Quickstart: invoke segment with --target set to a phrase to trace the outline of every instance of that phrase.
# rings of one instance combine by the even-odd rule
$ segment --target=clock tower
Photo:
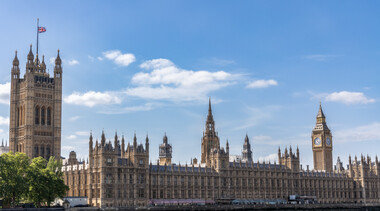
[[[320,104],[318,113],[316,119],[316,124],[312,132],[312,144],[313,154],[314,170],[321,170],[329,172],[333,171],[332,156],[332,136],[331,132],[327,126],[325,116],[322,109],[321,104]]]

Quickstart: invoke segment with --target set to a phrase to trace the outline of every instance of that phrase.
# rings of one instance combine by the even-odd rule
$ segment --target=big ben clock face
[[[314,139],[314,145],[319,146],[321,145],[321,139],[318,137]]]
[[[327,146],[331,146],[331,139],[329,138],[327,138],[326,141]]]

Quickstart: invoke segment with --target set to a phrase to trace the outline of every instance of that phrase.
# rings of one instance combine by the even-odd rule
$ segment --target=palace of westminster
[[[298,149],[286,148],[283,152],[278,148],[278,162],[253,162],[250,141],[247,135],[244,140],[241,159],[231,162],[228,140],[222,148],[215,125],[210,102],[202,140],[200,162],[194,159],[190,165],[172,164],[172,147],[168,142],[167,136],[163,136],[163,142],[159,147],[159,161],[155,164],[149,163],[149,139],[147,135],[144,145],[138,143],[136,134],[131,143],[115,134],[113,143],[107,141],[104,133],[94,142],[92,133],[89,138],[89,160],[80,162],[76,157],[75,152],[71,152],[62,168],[65,182],[70,188],[66,195],[87,197],[89,205],[102,207],[142,206],[155,199],[200,199],[207,200],[232,199],[286,199],[291,195],[315,196],[320,203],[360,203],[373,204],[380,203],[380,164],[377,157],[374,161],[369,157],[349,157],[349,163],[345,168],[338,158],[334,168],[333,163],[333,141],[332,134],[327,125],[325,116],[320,105],[316,120],[316,124],[311,133],[314,169],[303,169],[300,163],[300,153]],[[38,55],[34,56],[30,46],[24,77],[20,77],[19,61],[16,53],[11,71],[10,119],[9,134],[9,150],[15,152],[23,152],[32,158],[36,156],[61,158],[61,119],[62,97],[62,63],[59,52],[55,60],[54,75],[47,74],[44,56],[40,62]]]

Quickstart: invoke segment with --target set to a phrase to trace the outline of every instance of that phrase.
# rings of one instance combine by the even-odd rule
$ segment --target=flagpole
[[[38,46],[39,42],[38,44],[39,40],[39,30],[38,32],[39,28],[39,18],[37,18],[37,43],[36,50],[37,48],[36,52],[38,57]]]

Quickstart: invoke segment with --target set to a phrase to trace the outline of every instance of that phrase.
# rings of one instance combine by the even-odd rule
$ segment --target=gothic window
[[[138,192],[138,197],[140,198],[144,198],[144,189],[139,189]]]
[[[50,147],[51,146],[47,146],[46,151],[47,158],[49,158],[51,156]]]
[[[21,127],[23,124],[23,108],[21,105],[20,110],[19,124]]]
[[[45,149],[44,146],[41,146],[40,149],[40,156],[43,157],[44,157],[45,153]]]
[[[35,146],[34,148],[34,152],[35,156],[38,156],[38,150],[39,152],[38,147],[39,146]]]
[[[19,126],[19,122],[20,110],[21,109],[17,108],[16,115],[17,116],[16,121],[17,126]]]
[[[144,179],[145,181],[144,174],[139,174],[138,179],[138,183],[140,184],[144,184],[145,183]]]
[[[22,114],[21,125],[24,125],[25,123],[25,106],[23,106],[22,109]]]
[[[51,108],[49,108],[51,107],[47,108],[47,125],[51,125]]]
[[[39,106],[36,106],[35,109],[35,124],[38,125],[39,123],[40,114],[40,110]]]
[[[43,106],[41,109],[41,125],[45,125],[45,109]]]

